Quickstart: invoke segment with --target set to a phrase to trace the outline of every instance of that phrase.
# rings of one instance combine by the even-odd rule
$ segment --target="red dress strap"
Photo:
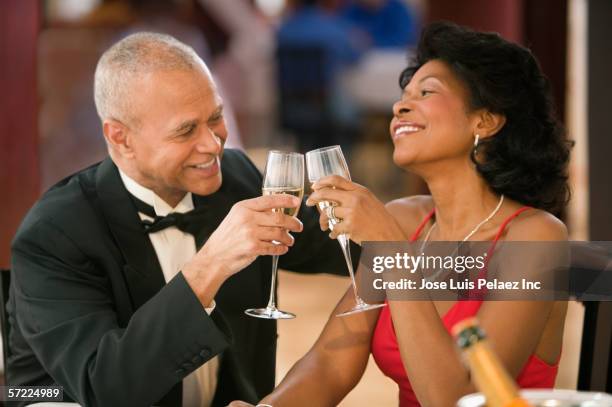
[[[492,244],[488,252],[489,259],[492,254],[498,241],[503,233],[507,225],[514,219],[522,213],[532,208],[528,206],[523,206],[516,211],[504,220],[499,229],[492,242]]]
[[[503,233],[509,223],[518,216],[525,211],[532,208],[528,206],[523,206],[509,216],[503,221],[498,230],[487,252],[487,258],[485,262],[487,266],[481,270],[477,277],[478,278],[484,278],[486,279],[489,261],[491,260],[496,247],[496,245]],[[479,298],[483,298],[487,290],[471,290],[470,293],[473,294],[475,299]]]
[[[435,208],[433,208],[423,220],[419,225],[413,234],[410,238],[410,242],[413,242],[417,240],[426,225],[431,219],[435,213]]]
[[[503,233],[507,225],[515,218],[525,211],[532,208],[528,206],[523,206],[516,211],[507,218],[504,221],[501,225],[493,240],[493,248]],[[424,228],[434,215],[435,213],[435,208],[433,208],[426,216],[419,225],[415,231],[410,238],[410,241],[413,242],[417,240],[422,232]]]

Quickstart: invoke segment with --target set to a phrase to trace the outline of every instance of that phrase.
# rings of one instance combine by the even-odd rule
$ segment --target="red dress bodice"
[[[396,336],[389,307],[383,307],[376,325],[371,345],[371,352],[377,364],[383,373],[397,383],[399,387],[399,407],[406,407],[420,406],[408,378],[401,359]],[[516,380],[520,388],[553,388],[558,370],[558,363],[551,365],[543,361],[532,353]],[[456,302],[441,319],[449,334],[453,325],[466,318],[475,316],[482,304],[482,300],[467,300]],[[514,213],[503,222],[494,239],[489,253],[492,253],[496,243],[499,239],[508,223],[530,207],[523,207]],[[424,228],[434,214],[433,209],[417,229],[410,240],[416,241]]]

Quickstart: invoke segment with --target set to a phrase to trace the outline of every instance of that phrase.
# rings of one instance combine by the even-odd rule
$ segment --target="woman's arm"
[[[468,373],[462,364],[452,339],[443,324],[433,303],[429,301],[390,301],[389,304],[397,336],[401,357],[415,394],[423,406],[445,406],[454,405],[459,397],[475,390],[470,382]],[[531,354],[535,352],[543,332],[553,311],[558,309],[553,302],[539,301],[485,301],[479,310],[478,318],[495,350],[513,377],[517,376]],[[564,225],[550,215],[540,212],[525,219],[518,218],[508,233],[506,240],[526,241],[533,240],[551,241],[567,239],[567,232]]]
[[[354,305],[353,288],[349,288],[332,313],[320,336],[309,352],[295,364],[276,389],[260,402],[277,407],[336,406],[350,391],[358,382],[365,371],[370,351],[370,343],[379,312],[373,311],[355,314],[347,317],[335,317],[338,313],[348,310]]]
[[[336,314],[349,310],[354,304],[354,295],[351,287],[337,305],[331,315],[320,336],[309,352],[297,362],[275,390],[261,401],[262,404],[269,404],[275,407],[326,406],[336,406],[359,381],[365,370],[370,352],[370,344],[379,312],[375,310],[344,317],[336,317]],[[362,240],[401,240],[405,239],[402,229],[380,201],[365,188],[337,176],[331,176],[317,182],[315,191],[307,202],[311,206],[322,200],[333,200],[339,205],[335,214],[344,220],[335,227],[331,237],[335,237],[345,229],[350,232],[351,239],[358,242]],[[325,213],[321,213],[320,224],[322,230],[328,230],[328,219]],[[234,406],[243,406],[238,401]]]

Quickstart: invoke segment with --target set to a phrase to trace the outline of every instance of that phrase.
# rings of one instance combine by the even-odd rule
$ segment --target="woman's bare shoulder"
[[[429,213],[433,209],[434,205],[433,201],[430,195],[417,195],[415,196],[405,197],[393,200],[386,204],[387,209],[406,233],[412,233]]]
[[[556,241],[568,239],[568,233],[566,225],[559,219],[550,213],[540,209],[533,209],[524,212],[511,222],[508,229],[506,240],[517,241]]]

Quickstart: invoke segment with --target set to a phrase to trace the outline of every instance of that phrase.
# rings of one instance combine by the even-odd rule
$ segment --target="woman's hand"
[[[341,234],[347,234],[355,242],[359,244],[363,241],[396,241],[405,240],[406,236],[391,214],[387,211],[384,204],[372,193],[367,188],[338,176],[329,176],[321,179],[312,185],[313,192],[305,203],[309,206],[313,206],[325,201],[333,201],[338,205],[333,208],[333,215],[342,221],[334,225],[330,237],[335,238]],[[328,230],[329,214],[320,210],[320,225],[322,230]]]
[[[233,401],[227,406],[225,407],[255,407],[255,406],[249,403],[242,401]]]

